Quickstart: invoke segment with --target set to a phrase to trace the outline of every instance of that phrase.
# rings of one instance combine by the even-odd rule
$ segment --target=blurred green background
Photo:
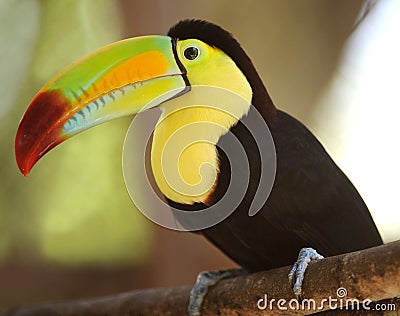
[[[1,173],[14,181],[7,183],[1,199],[2,211],[7,217],[3,224],[8,228],[0,232],[6,234],[2,252],[26,253],[27,242],[32,256],[44,257],[51,261],[70,265],[85,264],[110,264],[137,261],[146,255],[149,239],[144,220],[138,213],[131,210],[130,200],[126,193],[119,169],[121,162],[115,154],[120,152],[127,123],[123,120],[112,123],[108,126],[102,126],[82,135],[78,142],[67,142],[62,150],[58,150],[28,178],[16,177],[15,163],[12,158],[12,141],[18,119],[31,98],[44,83],[67,64],[97,48],[122,37],[118,8],[110,1],[33,1],[9,2],[16,16],[8,16],[12,25],[19,25],[19,32],[10,32],[14,27],[9,28],[7,33],[9,45],[2,61],[7,69],[3,78],[3,95],[11,95],[3,115],[2,126],[8,137],[2,137],[2,159]],[[15,75],[12,60],[23,65]],[[123,251],[130,245],[135,245],[135,251]],[[25,16],[29,19],[22,28],[21,21],[25,21]]]
[[[130,119],[121,119],[94,128],[56,148],[37,164],[27,179],[19,173],[15,162],[13,144],[18,122],[30,101],[41,86],[69,63],[103,45],[123,38],[146,34],[166,34],[170,26],[184,18],[200,18],[213,21],[231,31],[250,55],[277,105],[313,127],[315,109],[339,62],[345,42],[350,35],[363,1],[276,0],[243,2],[238,0],[203,1],[181,0],[168,1],[158,0],[141,1],[117,0],[0,0],[0,198],[0,309],[44,300],[69,299],[109,294],[138,288],[192,283],[199,270],[231,267],[235,265],[197,235],[165,230],[148,221],[134,207],[125,189],[121,168],[121,155],[124,138]]]

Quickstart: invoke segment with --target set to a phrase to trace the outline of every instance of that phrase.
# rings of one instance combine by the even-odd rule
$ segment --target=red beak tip
[[[20,134],[18,132],[15,144],[15,156],[18,168],[23,175],[26,176],[28,175],[32,167],[30,161],[31,154],[30,156],[29,151],[26,150],[27,148],[21,145],[21,142],[19,142],[20,138]]]
[[[22,175],[27,176],[37,161],[47,152],[65,139],[60,130],[59,122],[70,105],[68,100],[59,90],[53,90],[39,93],[30,104],[21,121],[16,135],[15,144],[15,154],[17,163]]]
[[[32,166],[30,167],[29,168],[28,163],[25,159],[21,159],[17,154],[16,156],[17,164],[20,171],[25,177],[27,177],[31,170]]]
[[[22,168],[24,169],[20,169],[20,170],[24,177],[27,177],[29,175],[30,171],[30,169],[28,169]]]

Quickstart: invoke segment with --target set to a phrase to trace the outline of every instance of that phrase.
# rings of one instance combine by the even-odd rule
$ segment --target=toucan
[[[172,27],[166,36],[146,36],[127,39],[109,45],[94,52],[64,69],[44,86],[33,99],[20,122],[15,141],[16,161],[22,173],[26,176],[38,160],[54,147],[69,138],[93,126],[122,116],[133,115],[153,107],[161,108],[161,115],[152,135],[150,160],[151,170],[157,187],[172,208],[186,212],[197,212],[208,209],[219,203],[231,186],[235,187],[240,181],[232,181],[232,162],[220,145],[229,134],[239,141],[246,155],[249,173],[246,189],[240,202],[228,216],[215,224],[197,231],[247,271],[252,272],[295,264],[290,273],[296,295],[300,294],[305,265],[308,261],[380,245],[382,240],[366,205],[354,186],[332,159],[318,140],[303,124],[288,114],[276,108],[252,62],[244,50],[231,34],[219,26],[203,20],[182,20]],[[262,153],[272,148],[260,148],[248,125],[242,122],[256,111],[265,123],[272,138],[276,157],[275,178],[269,195],[256,214],[249,215],[249,209],[258,190],[262,173]],[[201,107],[191,99],[196,86],[205,86],[229,91],[245,102],[232,104],[232,114],[229,104],[223,108]],[[173,152],[168,156],[163,152],[172,135],[177,135],[176,145],[197,135],[203,141],[191,143],[183,149],[178,146],[167,147]],[[202,297],[192,290],[193,301],[189,311],[192,315],[199,314]],[[200,283],[214,284],[216,279],[227,274],[201,274]],[[177,177],[187,185],[185,190],[174,187],[174,181]],[[192,127],[185,131],[186,124]]]

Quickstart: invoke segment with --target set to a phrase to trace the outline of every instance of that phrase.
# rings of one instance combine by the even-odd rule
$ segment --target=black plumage
[[[271,194],[260,212],[256,216],[248,217],[248,210],[259,183],[260,171],[260,157],[257,146],[251,134],[241,122],[230,130],[244,145],[250,165],[250,183],[245,196],[238,208],[224,221],[210,228],[200,231],[205,237],[240,265],[250,271],[255,271],[293,264],[297,258],[299,250],[304,247],[312,247],[325,256],[330,256],[380,245],[382,241],[366,205],[357,191],[350,181],[334,162],[314,135],[300,122],[286,113],[276,109],[263,83],[251,61],[239,44],[230,34],[218,26],[204,21],[194,20],[185,20],[171,28],[168,35],[177,39],[195,38],[220,49],[229,55],[246,77],[253,90],[252,104],[261,113],[269,128],[275,144],[277,156],[277,170],[275,182]],[[215,191],[209,203],[213,204],[223,196],[230,179],[230,166],[227,158],[219,148],[220,172]],[[206,208],[205,204],[184,205],[168,200],[171,206],[184,210],[193,211]]]

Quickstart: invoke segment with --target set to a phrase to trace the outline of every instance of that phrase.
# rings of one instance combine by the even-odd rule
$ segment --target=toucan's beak
[[[82,131],[100,123],[119,117],[137,113],[145,109],[156,106],[165,101],[187,90],[185,70],[176,58],[175,45],[172,39],[166,36],[147,36],[129,39],[112,44],[97,51],[66,68],[42,88],[30,104],[20,123],[17,133],[15,143],[16,160],[22,173],[26,176],[38,160],[51,149],[68,138]]]

